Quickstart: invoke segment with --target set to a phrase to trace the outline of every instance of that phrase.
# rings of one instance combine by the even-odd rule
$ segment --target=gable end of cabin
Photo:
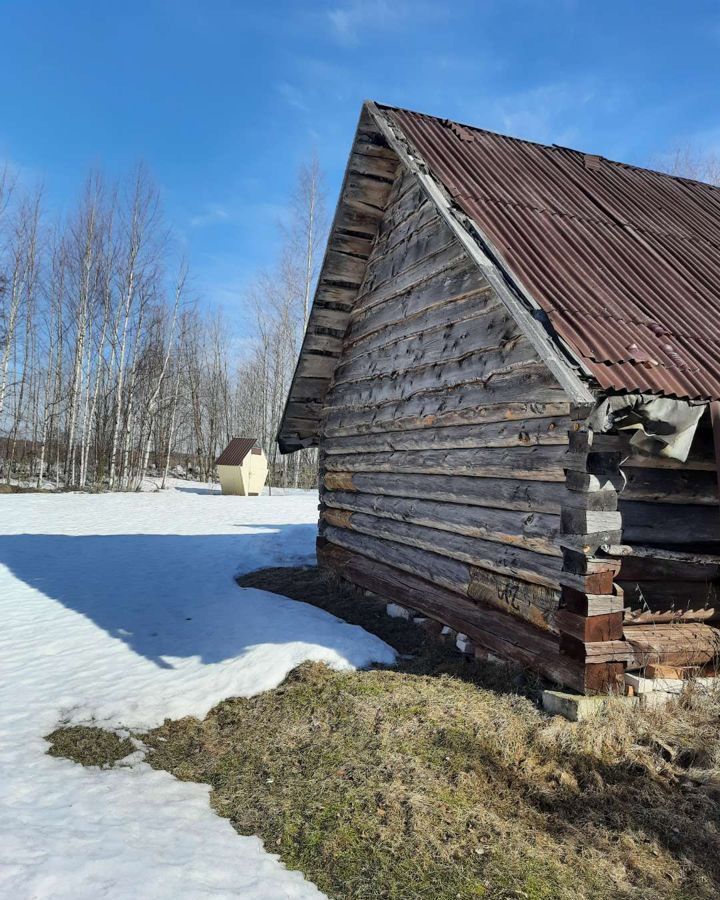
[[[649,483],[685,468],[667,463],[659,470],[632,454],[626,434],[597,434],[587,422],[600,394],[587,386],[561,346],[545,352],[551,336],[527,325],[502,276],[475,253],[417,162],[366,105],[361,116],[279,440],[282,452],[319,445],[320,520],[317,561],[347,580],[467,635],[479,651],[514,660],[557,683],[584,692],[618,688],[626,670],[653,660],[686,659],[674,634],[648,634],[646,608],[625,598],[637,570],[650,582],[654,571],[686,571],[688,553],[672,544],[672,534],[648,534],[653,502],[665,503],[668,495],[660,486],[653,495]],[[703,519],[712,549],[720,550],[716,487],[704,485],[704,499],[690,502],[692,516]],[[694,631],[682,638],[703,656],[717,646],[717,631],[692,609],[683,624]],[[660,613],[672,608],[655,583],[648,594]],[[718,571],[708,556],[702,567],[705,588]],[[699,479],[683,474],[686,482],[700,488]],[[708,499],[716,521],[707,521]]]

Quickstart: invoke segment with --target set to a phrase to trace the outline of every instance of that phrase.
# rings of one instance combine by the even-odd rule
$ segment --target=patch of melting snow
[[[98,724],[123,734],[160,724],[166,717],[201,716],[224,697],[255,694],[276,687],[291,669],[306,660],[319,660],[341,669],[393,661],[393,651],[377,638],[314,607],[261,591],[236,587],[232,575],[264,566],[301,563],[313,560],[317,495],[313,492],[247,499],[184,490],[161,493],[101,495],[10,495],[3,498],[0,525],[0,785],[0,897],[25,898],[231,898],[294,900],[324,896],[298,872],[289,871],[254,837],[242,837],[210,809],[207,786],[180,782],[167,773],[153,770],[143,760],[143,743],[114,769],[92,769],[47,756],[44,736],[61,722]]]

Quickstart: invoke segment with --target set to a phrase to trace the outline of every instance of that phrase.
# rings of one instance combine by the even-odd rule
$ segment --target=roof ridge
[[[596,157],[612,166],[616,166],[650,174],[682,183],[696,184],[720,193],[720,186],[685,176],[664,172],[658,169],[613,159],[600,154],[554,143],[550,144],[516,136],[470,124],[420,111],[376,102],[377,106],[381,109],[400,112],[435,120],[445,125],[454,125],[494,137],[499,137],[513,142],[530,145],[552,151],[557,150],[584,156]]]

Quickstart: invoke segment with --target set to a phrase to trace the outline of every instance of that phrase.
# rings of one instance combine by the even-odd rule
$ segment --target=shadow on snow
[[[295,565],[309,562],[317,526],[309,525],[252,525],[265,532],[200,535],[146,534],[93,535],[25,534],[0,536],[0,562],[19,580],[88,619],[139,654],[163,668],[172,668],[170,657],[198,657],[207,665],[237,656],[250,646],[266,643],[306,642],[338,650],[352,662],[353,650],[353,628],[338,629],[338,619],[314,607],[252,589],[239,589],[232,575],[269,565]]]

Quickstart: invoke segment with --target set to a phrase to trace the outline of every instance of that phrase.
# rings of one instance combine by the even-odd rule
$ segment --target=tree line
[[[216,456],[233,436],[257,437],[271,459],[271,477],[276,484],[311,486],[317,477],[314,450],[279,458],[274,451],[276,434],[307,317],[327,225],[321,172],[315,158],[300,168],[277,258],[269,270],[259,273],[243,299],[253,310],[254,332],[240,337],[225,314],[212,306],[212,298],[194,297],[187,263],[176,259],[173,237],[163,218],[158,190],[143,165],[119,183],[109,184],[97,173],[90,176],[72,212],[60,221],[48,221],[41,191],[23,190],[7,172],[0,174],[0,478],[41,486],[134,490],[151,476],[163,487],[177,467],[202,481],[212,478]]]

